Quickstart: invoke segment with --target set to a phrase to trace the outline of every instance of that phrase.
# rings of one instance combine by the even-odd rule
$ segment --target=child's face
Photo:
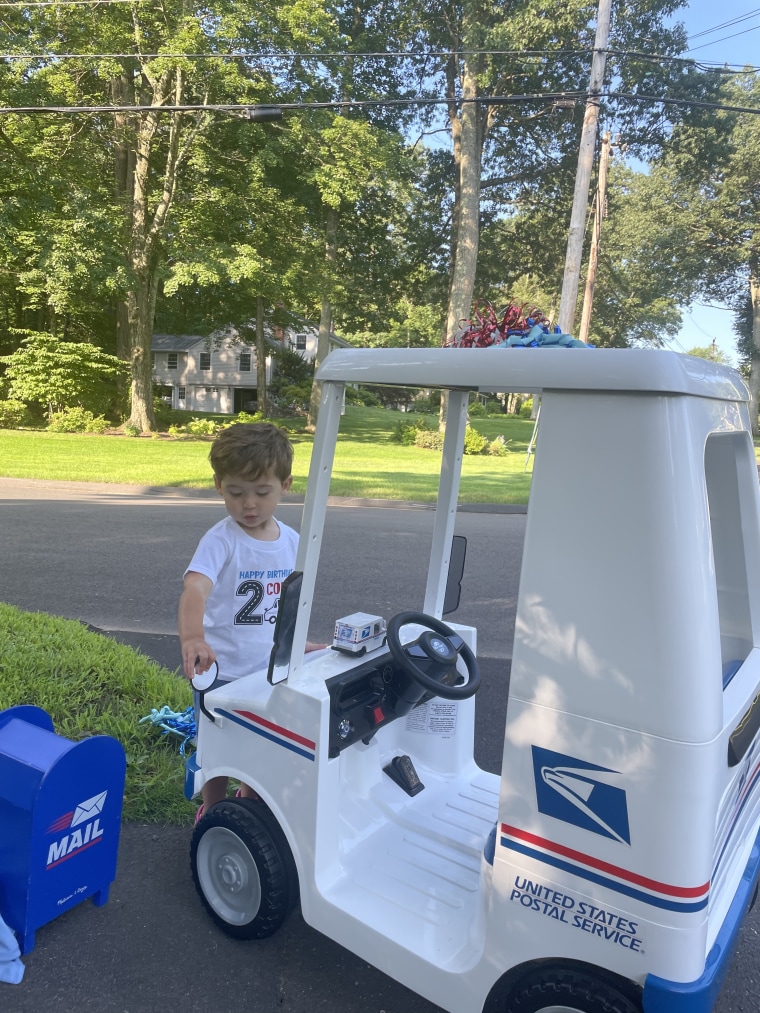
[[[292,483],[292,475],[282,482],[272,473],[260,476],[254,481],[230,474],[221,479],[215,475],[215,487],[223,498],[229,515],[252,537],[270,539],[276,538],[279,532],[273,515],[282,495],[288,492]]]

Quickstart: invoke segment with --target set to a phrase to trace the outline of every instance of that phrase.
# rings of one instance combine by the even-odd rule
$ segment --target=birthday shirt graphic
[[[550,750],[532,746],[535,785],[538,810],[544,814],[589,831],[631,845],[626,794],[616,783],[621,777],[619,772]]]

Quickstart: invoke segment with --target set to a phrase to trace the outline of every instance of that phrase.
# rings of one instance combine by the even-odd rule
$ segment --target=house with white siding
[[[257,364],[255,347],[242,339],[236,330],[230,329],[210,336],[154,334],[152,340],[152,371],[155,393],[177,409],[225,414],[236,414],[241,411],[255,412],[257,408]],[[300,330],[275,328],[266,340],[275,348],[278,341],[310,361],[317,355],[317,329],[305,324]],[[272,357],[267,355],[266,382],[270,384],[272,377]],[[345,347],[349,344],[333,334],[330,341]]]

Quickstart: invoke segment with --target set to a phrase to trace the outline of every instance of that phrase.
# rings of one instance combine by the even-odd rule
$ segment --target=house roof
[[[186,351],[200,342],[206,342],[205,338],[194,335],[179,335],[155,334],[152,336],[151,349],[154,351]]]

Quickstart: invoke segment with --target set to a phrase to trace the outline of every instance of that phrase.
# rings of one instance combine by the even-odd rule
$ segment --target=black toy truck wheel
[[[595,976],[591,973],[575,969],[559,970],[546,969],[533,972],[519,984],[507,1003],[505,1013],[642,1013],[642,1006],[633,994],[629,995],[614,983]]]
[[[196,825],[191,842],[191,866],[194,883],[204,905],[212,919],[226,934],[238,939],[263,939],[273,934],[281,925],[296,903],[298,895],[297,872],[287,841],[270,812],[262,802],[238,798],[214,804]]]

